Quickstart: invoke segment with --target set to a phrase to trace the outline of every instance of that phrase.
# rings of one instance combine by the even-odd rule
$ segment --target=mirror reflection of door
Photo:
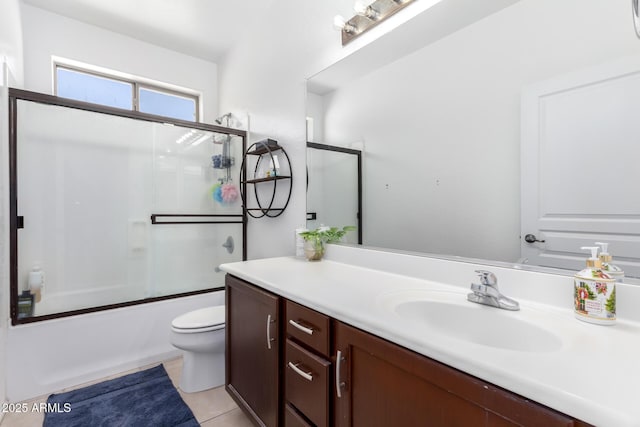
[[[307,142],[307,229],[314,229],[321,226],[333,226],[341,228],[345,226],[356,226],[358,231],[345,234],[346,243],[355,243],[362,244],[362,180],[361,151],[340,147]]]
[[[522,255],[526,262],[537,265],[581,270],[588,252],[580,249],[584,246],[596,246],[594,242],[607,242],[615,264],[624,270],[627,276],[640,276],[640,200],[634,192],[629,190],[628,184],[640,182],[640,170],[636,164],[640,153],[639,142],[640,125],[638,120],[640,92],[640,60],[630,57],[544,81],[530,87],[523,93],[522,176]]]

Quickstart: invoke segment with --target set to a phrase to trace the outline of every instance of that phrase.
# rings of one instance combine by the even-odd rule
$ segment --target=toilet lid
[[[215,306],[213,307],[209,307],[192,311],[177,317],[172,321],[172,327],[178,329],[196,329],[207,328],[219,325],[224,325],[225,321],[225,306]]]

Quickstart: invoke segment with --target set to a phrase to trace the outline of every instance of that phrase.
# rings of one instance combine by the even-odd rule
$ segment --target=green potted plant
[[[305,240],[304,249],[306,258],[311,261],[320,260],[324,254],[325,248],[325,243],[334,243],[339,242],[348,231],[352,231],[357,228],[354,226],[346,226],[341,229],[337,227],[321,227],[314,230],[305,231],[298,234]]]

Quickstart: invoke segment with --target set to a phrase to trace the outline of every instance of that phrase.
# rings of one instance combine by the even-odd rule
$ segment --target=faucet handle
[[[493,286],[497,286],[497,278],[494,273],[484,270],[476,270],[475,272],[479,275],[481,283],[484,285]]]

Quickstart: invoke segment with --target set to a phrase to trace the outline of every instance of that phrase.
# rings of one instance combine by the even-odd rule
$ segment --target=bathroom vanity
[[[332,252],[346,255],[339,260],[326,259],[315,263],[291,257],[259,260],[222,265],[227,274],[227,390],[259,426],[325,426],[454,425],[637,426],[640,419],[631,391],[637,375],[632,358],[640,355],[638,344],[630,343],[640,332],[637,323],[624,321],[611,328],[588,325],[574,319],[571,310],[541,303],[505,283],[503,291],[520,300],[522,311],[510,312],[465,301],[475,265],[454,262],[446,266],[453,285],[424,279],[413,266],[452,261],[399,258],[389,253],[383,257],[410,275],[399,275],[377,259],[374,263],[379,269],[372,269],[348,248],[332,247]],[[610,358],[619,351],[621,357],[599,366],[595,361],[604,356],[592,343],[604,339],[610,344],[606,352]],[[554,289],[569,280],[568,291],[572,288],[570,277],[547,278]],[[517,273],[493,267],[498,278],[513,280]],[[616,393],[606,388],[588,387],[590,381],[606,380]],[[520,272],[521,283],[536,279],[531,272]],[[481,333],[482,328],[494,329],[495,336]],[[468,275],[466,286],[457,278]],[[462,336],[467,329],[474,335]],[[622,295],[630,292],[621,286]],[[468,270],[450,274],[460,268]]]

